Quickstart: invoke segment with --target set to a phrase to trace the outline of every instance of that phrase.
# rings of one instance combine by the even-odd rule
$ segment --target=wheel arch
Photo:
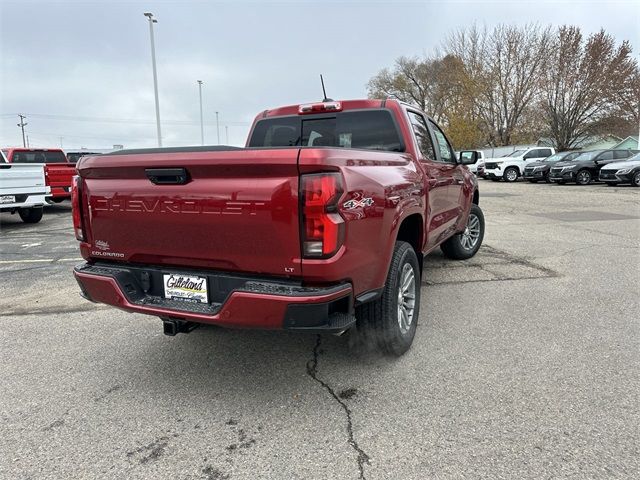
[[[404,241],[410,244],[413,248],[418,258],[421,271],[422,271],[423,257],[422,251],[424,243],[424,220],[421,214],[417,213],[413,213],[403,218],[398,227],[395,241]]]

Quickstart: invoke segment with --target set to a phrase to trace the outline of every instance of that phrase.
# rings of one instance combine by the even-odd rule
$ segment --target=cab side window
[[[632,155],[631,154],[630,150],[616,150],[614,153],[615,160],[616,159],[623,159],[627,158]]]
[[[598,160],[611,160],[614,158],[614,154],[613,151],[605,151],[607,152],[603,152],[597,159]]]
[[[432,161],[436,161],[436,157],[434,147],[425,121],[422,115],[412,111],[407,111],[410,121],[410,122],[420,150],[424,158]]]
[[[442,162],[455,164],[456,162],[453,150],[450,145],[444,134],[438,126],[434,122],[430,120],[429,122],[433,130],[440,153],[440,155]]]

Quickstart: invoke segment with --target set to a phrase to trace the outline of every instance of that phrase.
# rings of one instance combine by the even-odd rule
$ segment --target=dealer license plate
[[[177,274],[164,274],[163,278],[165,298],[182,300],[200,303],[208,303],[208,289],[206,277]]]
[[[3,195],[1,196],[0,197],[0,204],[4,204],[15,203],[15,196],[13,195]]]

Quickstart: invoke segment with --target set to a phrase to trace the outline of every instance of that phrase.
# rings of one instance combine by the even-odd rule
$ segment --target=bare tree
[[[638,104],[633,105],[633,79],[637,74],[637,65],[631,56],[631,45],[626,41],[617,47],[614,38],[602,30],[584,39],[579,27],[571,26],[561,26],[553,39],[549,67],[543,72],[542,105],[550,136],[558,150],[574,149],[587,137],[601,132],[603,128],[610,128],[612,115],[620,107],[636,112],[636,120]]]
[[[436,86],[435,64],[440,60],[435,59],[412,57],[400,57],[396,61],[393,69],[385,68],[369,81],[367,86],[369,98],[382,98],[393,97],[416,106],[434,116],[439,122],[442,110],[437,104],[434,93]]]
[[[368,84],[368,94],[370,98],[380,98],[393,97],[416,106],[430,115],[438,123],[443,126],[456,146],[476,146],[482,142],[477,122],[472,118],[473,100],[469,95],[472,90],[462,60],[452,55],[447,55],[441,58],[414,58],[400,57],[392,70],[384,69],[371,79]]]
[[[621,124],[619,132],[623,134],[633,134],[637,135],[640,124],[640,69],[636,63],[635,71],[626,78],[624,83],[621,88],[617,89],[613,100],[616,105],[616,110],[613,114],[615,118],[619,119]]]
[[[495,145],[508,145],[519,132],[526,110],[532,105],[539,90],[539,76],[545,68],[551,36],[551,28],[533,24],[522,26],[499,25],[491,30],[474,26],[451,33],[444,45],[444,50],[461,59],[472,82],[472,94],[475,100],[476,113],[482,120],[483,128],[488,143]]]

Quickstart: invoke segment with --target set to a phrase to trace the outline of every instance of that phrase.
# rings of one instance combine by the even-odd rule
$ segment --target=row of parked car
[[[75,164],[81,156],[94,153],[85,151],[65,152],[61,149],[21,148],[1,148],[0,153],[0,212],[18,213],[22,220],[27,223],[36,223],[40,221],[43,215],[43,206],[48,203],[58,203],[70,198],[71,194],[72,179],[76,172]]]
[[[516,182],[520,177],[533,183],[541,181],[561,184],[574,183],[581,185],[587,185],[594,181],[601,181],[610,185],[627,184],[640,187],[640,156],[638,150],[621,150],[609,149],[586,151],[568,151],[556,153],[553,148],[545,148],[536,147],[525,149],[517,150],[503,157],[495,158],[484,158],[481,151],[476,152],[478,161],[468,167],[479,177],[495,181]],[[466,151],[460,155],[468,155],[471,153]]]

